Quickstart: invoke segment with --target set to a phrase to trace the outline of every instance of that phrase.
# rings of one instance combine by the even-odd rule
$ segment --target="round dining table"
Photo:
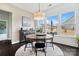
[[[30,35],[26,35],[26,39],[29,39],[31,41],[36,41],[36,34],[28,34]],[[54,36],[50,34],[46,34],[46,40],[52,39],[53,37]],[[42,35],[41,33],[40,35]]]
[[[32,49],[35,45],[36,41],[37,38],[36,37],[37,34],[28,34],[30,35],[26,35],[26,40],[29,40],[32,46]],[[53,39],[54,36],[51,34],[45,34],[46,36],[45,35],[46,42],[48,42],[52,41],[51,43],[53,43]],[[24,51],[26,49],[27,45],[26,43]],[[42,35],[44,34],[39,34]],[[47,48],[47,43],[46,46]],[[53,46],[53,44],[51,45]],[[53,49],[54,49],[55,48],[53,48]]]

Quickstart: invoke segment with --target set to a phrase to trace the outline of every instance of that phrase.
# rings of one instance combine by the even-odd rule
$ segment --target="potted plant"
[[[76,35],[75,39],[77,40],[78,46],[79,48],[79,35]]]

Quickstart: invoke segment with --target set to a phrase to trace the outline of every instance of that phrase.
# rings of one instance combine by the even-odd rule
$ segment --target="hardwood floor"
[[[18,44],[13,44],[11,48],[12,49],[10,53],[10,56],[14,56],[18,48],[19,48],[23,45],[25,44],[21,44],[17,43]]]
[[[65,56],[79,56],[79,48],[72,47],[60,44],[57,43],[56,45],[60,47],[60,48],[63,52]]]
[[[20,46],[24,45],[25,44],[21,44],[17,43],[18,44],[14,44],[8,47],[5,47],[5,49],[0,48],[0,56],[14,56],[17,50]],[[54,43],[56,44],[56,45],[60,47],[60,48],[63,52],[65,56],[79,56],[79,49],[77,48],[67,46],[59,44]],[[9,51],[8,49],[9,47]]]

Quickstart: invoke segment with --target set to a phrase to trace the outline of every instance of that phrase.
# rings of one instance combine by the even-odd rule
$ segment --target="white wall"
[[[78,34],[79,36],[79,7],[76,11],[76,34]]]
[[[12,14],[12,43],[15,43],[19,41],[19,30],[22,24],[22,16],[26,16],[32,18],[32,14],[26,11],[20,9],[11,5],[7,4],[3,3],[5,4],[1,3],[0,4],[0,9],[6,11],[13,13]]]
[[[47,16],[49,16],[58,15],[60,20],[62,18],[60,18],[62,13],[66,13],[67,12],[72,11],[76,12],[76,18],[75,16],[76,23],[75,21],[76,25],[76,27],[75,25],[76,29],[75,33],[78,34],[79,34],[79,4],[76,3],[76,4],[69,3],[71,4],[65,3],[67,4],[61,4],[52,8],[48,9],[50,10],[45,11]],[[74,39],[74,36],[68,36],[64,35],[66,36],[58,35],[60,36],[55,36],[54,42],[60,43],[63,44],[72,46],[77,47],[78,47],[77,41]],[[59,29],[59,31],[60,31],[60,30]]]

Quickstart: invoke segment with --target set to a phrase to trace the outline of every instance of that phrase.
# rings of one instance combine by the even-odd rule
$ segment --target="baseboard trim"
[[[14,42],[11,43],[14,44],[19,43],[19,41],[18,41]]]
[[[55,42],[52,43],[57,44],[70,47],[79,49],[79,47],[71,46],[59,43]]]

